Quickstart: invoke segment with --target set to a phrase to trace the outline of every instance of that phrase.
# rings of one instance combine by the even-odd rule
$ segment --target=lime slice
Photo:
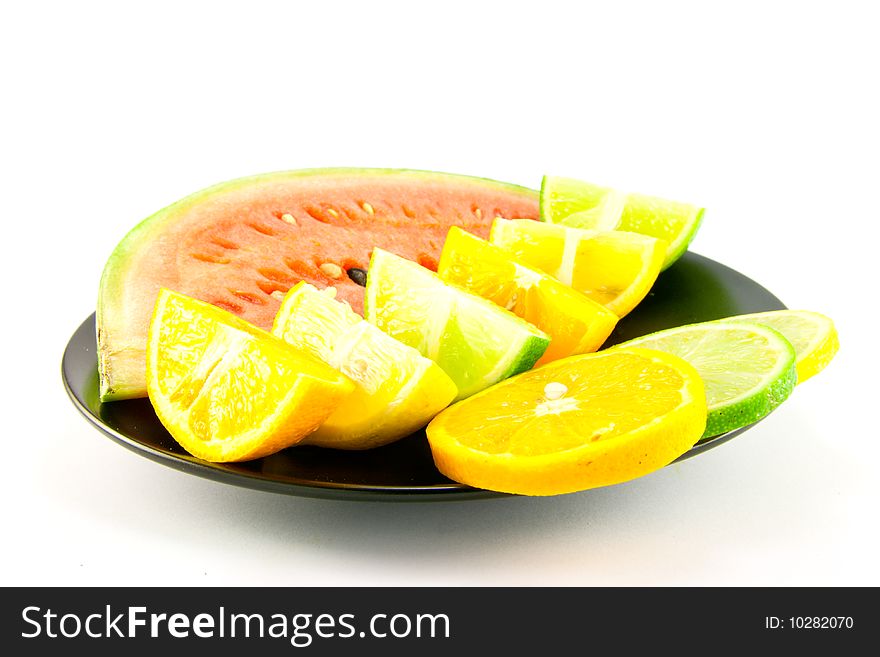
[[[612,229],[634,232],[665,240],[669,243],[662,269],[666,269],[682,256],[698,230],[704,213],[703,209],[692,205],[639,194],[630,194],[569,178],[545,176],[542,182],[540,205],[541,218],[545,221],[579,228],[605,230]]]
[[[715,436],[753,423],[767,415],[787,398],[794,388],[797,379],[794,348],[780,333],[766,326],[725,320],[683,326],[659,332],[629,341],[618,346],[636,346],[668,352],[691,363],[703,379],[706,387],[708,415],[704,438]]]
[[[732,317],[731,321],[755,323],[771,327],[783,335],[795,347],[798,384],[802,383],[825,368],[839,349],[838,335],[832,320],[826,316],[816,312],[801,310],[779,310]]]
[[[360,317],[346,303],[335,300],[335,287],[320,291],[306,282],[300,282],[287,293],[275,319],[273,334],[340,371],[355,383],[355,391],[339,403],[325,422],[302,443],[341,449],[366,449],[388,444],[423,427],[456,397],[457,387],[437,364],[422,356],[418,351],[397,341]]]
[[[607,308],[544,272],[515,259],[509,252],[457,227],[452,227],[448,232],[438,266],[438,274],[442,280],[459,286],[509,310],[547,333],[552,340],[538,364],[574,355],[597,351],[608,338],[619,318]],[[534,221],[524,220],[529,223],[540,224]]]
[[[489,240],[530,265],[546,271],[560,281],[604,306],[619,317],[625,316],[647,295],[658,275],[665,257],[667,243],[663,240],[632,232],[618,231],[593,231],[529,220],[508,220],[499,218],[493,221]]]
[[[459,389],[457,399],[462,399],[508,377],[531,368],[546,350],[550,340],[545,333],[508,311],[480,297],[445,283],[433,272],[415,263],[375,247],[371,257],[365,295],[365,318],[396,339],[412,347],[438,364],[450,377]]]

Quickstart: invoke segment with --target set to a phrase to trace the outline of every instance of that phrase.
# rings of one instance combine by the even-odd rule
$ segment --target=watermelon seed
[[[270,296],[280,301],[282,301],[283,300],[285,295],[283,291],[279,290],[275,290],[268,296]]]
[[[261,224],[249,222],[245,224],[255,231],[262,234],[269,236],[275,236],[276,232],[269,227]]]
[[[230,240],[225,239],[220,237],[216,237],[211,240],[212,243],[225,249],[236,250],[240,248],[238,244]]]
[[[258,268],[258,273],[270,281],[283,284],[290,284],[295,280],[291,276],[284,271],[272,268]]]
[[[343,207],[343,211],[349,220],[355,221],[359,219],[359,214],[355,210],[347,208],[348,207]]]
[[[402,210],[405,216],[410,219],[414,219],[416,217],[416,213],[408,206],[404,204],[403,206],[402,204]]]
[[[314,207],[310,206],[306,206],[304,209],[308,215],[317,221],[324,223],[329,223],[327,219],[320,210]]]
[[[272,296],[274,292],[279,292],[283,295],[289,288],[290,284],[279,283],[281,282],[257,280],[255,283],[266,295]]]
[[[371,204],[370,204],[366,202],[362,202],[361,207],[370,215],[374,215],[374,209]]]
[[[363,269],[359,268],[351,268],[347,270],[348,277],[358,285],[366,287],[367,271]]]
[[[436,272],[438,268],[438,262],[432,255],[424,253],[420,253],[417,257],[416,262],[423,267]]]
[[[474,211],[475,216],[479,219],[483,218],[482,217],[482,212],[481,208],[477,207]]]
[[[215,300],[212,304],[222,309],[226,310],[235,314],[241,314],[243,311],[243,307],[237,304],[223,300]]]
[[[231,262],[230,258],[210,254],[194,253],[193,252],[192,257],[198,260],[205,262],[219,264],[225,264]]]
[[[246,292],[237,291],[237,290],[230,289],[229,292],[236,297],[246,302],[251,303],[257,305],[265,305],[265,300],[257,295]]]
[[[287,223],[293,225],[297,225],[296,219],[290,214],[289,213],[285,213],[281,215],[281,219]]]
[[[313,266],[304,261],[289,257],[284,257],[283,261],[286,267],[292,271],[298,278],[308,277],[314,273],[314,268],[318,266],[318,262],[316,261]]]
[[[333,208],[328,208],[327,211],[329,214],[335,218],[339,218],[339,213]]]
[[[333,263],[328,262],[320,265],[320,270],[326,275],[331,278],[336,279],[341,278],[343,273],[342,268],[337,265]]]

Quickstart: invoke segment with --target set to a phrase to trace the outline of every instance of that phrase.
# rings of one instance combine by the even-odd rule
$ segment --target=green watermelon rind
[[[144,245],[155,239],[185,211],[225,192],[230,192],[255,184],[316,176],[400,176],[421,178],[434,183],[446,181],[457,184],[470,184],[518,194],[538,200],[538,191],[526,187],[481,177],[413,169],[333,167],[281,171],[239,178],[217,184],[198,191],[163,208],[140,222],[125,235],[108,258],[101,277],[96,314],[98,354],[99,394],[102,402],[142,397],[146,395],[144,375],[131,371],[145,363],[145,345],[128,343],[121,327],[125,327],[125,286],[128,271]],[[114,340],[122,346],[114,346]]]

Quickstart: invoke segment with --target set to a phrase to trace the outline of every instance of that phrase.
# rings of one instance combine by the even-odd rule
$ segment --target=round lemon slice
[[[817,312],[802,310],[780,310],[730,317],[730,321],[755,323],[768,326],[782,334],[794,347],[796,354],[797,384],[802,383],[821,371],[830,363],[839,348],[839,338],[833,322],[830,318]]]

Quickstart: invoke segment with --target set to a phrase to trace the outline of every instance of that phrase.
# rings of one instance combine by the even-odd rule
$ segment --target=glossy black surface
[[[286,494],[354,500],[427,501],[503,497],[498,493],[474,489],[448,480],[435,469],[423,431],[388,446],[363,452],[348,452],[306,446],[290,448],[272,456],[245,463],[213,464],[192,457],[176,444],[158,420],[147,399],[99,403],[94,314],[87,318],[72,336],[63,355],[62,376],[71,399],[86,419],[110,438],[146,457],[182,471],[230,484]],[[666,328],[740,314],[785,308],[781,301],[763,287],[730,268],[690,252],[659,277],[648,297],[628,316],[619,323],[606,346]],[[746,429],[741,429],[703,441],[678,460],[691,457],[725,442]]]

